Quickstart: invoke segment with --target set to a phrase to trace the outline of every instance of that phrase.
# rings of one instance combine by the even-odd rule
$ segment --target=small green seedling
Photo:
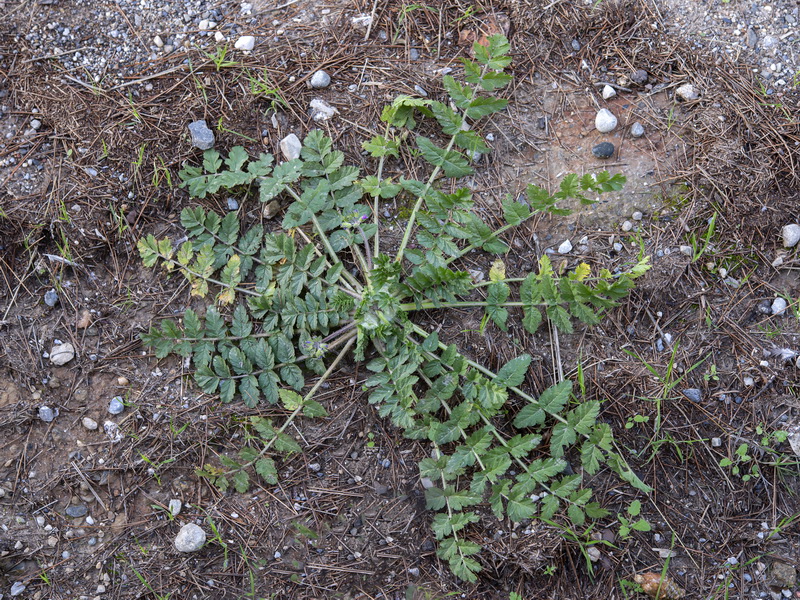
[[[619,523],[619,536],[622,540],[629,538],[633,531],[646,532],[651,531],[651,526],[647,520],[643,518],[638,518],[641,511],[641,502],[638,500],[633,500],[627,509],[627,515],[618,514],[617,516]]]

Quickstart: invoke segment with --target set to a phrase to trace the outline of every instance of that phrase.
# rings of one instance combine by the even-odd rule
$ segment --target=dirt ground
[[[665,16],[647,0],[607,0],[595,8],[580,2],[439,3],[377,2],[253,2],[249,13],[237,2],[217,3],[219,24],[261,37],[252,53],[220,56],[213,36],[136,60],[96,81],[89,67],[64,62],[77,49],[97,61],[90,48],[108,31],[92,3],[60,1],[0,3],[0,243],[0,597],[47,599],[120,598],[510,598],[644,598],[634,575],[664,570],[689,599],[800,597],[795,575],[800,561],[800,451],[774,431],[800,435],[800,312],[797,249],[782,245],[781,228],[800,219],[800,85],[766,96],[745,59],[710,54],[658,24]],[[552,188],[565,173],[609,170],[629,177],[625,190],[566,218],[543,217],[510,241],[509,274],[527,273],[543,251],[572,268],[581,261],[612,270],[650,254],[653,267],[621,306],[607,314],[599,326],[554,339],[545,333],[478,331],[480,314],[449,314],[440,335],[495,367],[523,350],[535,356],[528,384],[534,392],[552,385],[558,365],[573,379],[581,360],[589,398],[603,400],[603,415],[637,474],[656,491],[646,498],[603,471],[590,482],[600,503],[611,512],[581,542],[537,521],[517,527],[487,515],[474,534],[484,568],[477,584],[461,582],[438,559],[416,463],[431,452],[382,420],[364,398],[364,365],[346,364],[317,398],[330,412],[326,420],[300,420],[292,433],[304,452],[279,464],[280,485],[254,487],[247,494],[221,493],[194,472],[239,447],[246,416],[280,414],[278,407],[251,409],[204,395],[191,384],[188,365],[174,356],[158,361],[138,338],[154,322],[192,307],[186,283],[143,268],[135,247],[144,234],[181,238],[180,209],[199,204],[225,213],[227,196],[194,200],[175,184],[182,164],[201,155],[189,141],[188,122],[204,117],[216,135],[216,149],[243,144],[253,153],[273,151],[289,132],[302,137],[316,125],[307,114],[310,100],[320,97],[340,111],[322,127],[365,174],[375,167],[360,147],[378,129],[381,107],[402,92],[443,99],[442,69],[457,69],[472,37],[492,27],[506,30],[511,42],[514,80],[508,108],[485,127],[493,148],[470,181],[487,221],[499,215],[501,199],[532,182]],[[158,17],[154,3],[104,3],[105,15],[120,11],[136,36]],[[201,523],[211,541],[197,553],[180,554],[172,543],[182,524]],[[636,496],[651,530],[621,536],[619,512]],[[45,23],[81,29],[73,48],[52,49]],[[601,135],[594,127],[595,113],[606,106],[620,119],[615,131]],[[403,206],[388,206],[383,217],[387,235],[403,229]],[[61,342],[73,345],[75,358],[57,367],[49,355]],[[324,90],[306,85],[317,69],[326,69],[334,83]],[[590,150],[601,140],[616,145],[611,159],[596,159]],[[464,268],[487,272],[492,258],[475,254]],[[675,90],[689,82],[700,97],[682,102]],[[261,218],[256,201],[241,210],[245,219]],[[601,541],[599,554],[587,561],[585,543]],[[125,404],[120,415],[107,410],[113,397]],[[568,238],[575,250],[562,256],[555,250]],[[772,313],[775,298],[787,299],[785,312]],[[630,135],[634,121],[645,126],[642,138]],[[616,97],[602,99],[603,85],[614,85]]]

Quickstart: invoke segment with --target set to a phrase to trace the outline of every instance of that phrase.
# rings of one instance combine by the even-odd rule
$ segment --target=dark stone
[[[85,516],[88,512],[88,508],[84,505],[75,505],[67,507],[66,512],[67,516],[74,518],[79,518]]]
[[[645,85],[648,81],[648,75],[646,71],[642,69],[637,69],[631,76],[631,81],[639,85]]]
[[[694,402],[699,403],[702,398],[702,393],[700,389],[694,388],[683,389],[683,394],[689,399]]]
[[[598,144],[592,148],[592,152],[595,157],[602,159],[606,159],[612,157],[615,151],[615,148],[613,144],[609,142],[603,142]]]

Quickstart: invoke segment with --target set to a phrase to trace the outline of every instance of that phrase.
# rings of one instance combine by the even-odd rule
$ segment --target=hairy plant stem
[[[349,338],[347,344],[343,348],[311,389],[303,398],[299,406],[293,410],[281,427],[277,431],[275,437],[267,441],[257,457],[247,463],[240,466],[236,471],[241,471],[255,464],[260,458],[264,456],[278,438],[292,422],[302,411],[307,401],[311,399],[321,386],[337,367],[339,363],[347,354],[356,339],[354,332]]]
[[[373,208],[373,212],[374,224],[376,228],[374,239],[374,255],[376,256],[380,253],[379,238],[380,225],[379,220],[380,196],[380,192],[374,197]],[[383,170],[385,162],[385,154],[379,158],[377,173],[378,184],[380,185]],[[388,122],[385,126],[384,136],[388,135],[390,127]]]
[[[402,262],[405,249],[410,239],[411,234],[414,227],[417,214],[428,192],[431,188],[433,183],[441,170],[441,166],[437,164],[427,181],[424,189],[422,193],[417,199],[411,214],[403,236],[402,241],[395,258],[395,262]],[[445,156],[451,151],[455,143],[457,133],[451,137],[451,138],[445,150]],[[467,122],[467,115],[465,110],[461,117],[461,124],[458,130],[461,130]],[[481,76],[485,75],[488,70],[488,66],[484,65],[481,70]],[[478,95],[476,90],[473,95]]]
[[[418,310],[427,310],[443,308],[458,308],[481,307],[485,307],[489,305],[487,301],[469,301],[441,302],[435,303],[431,301],[426,301],[419,303],[404,303],[399,305],[400,309],[406,312]],[[508,307],[523,307],[526,303],[514,301],[515,302],[502,302],[499,306]],[[540,305],[544,306],[546,304],[542,303]]]

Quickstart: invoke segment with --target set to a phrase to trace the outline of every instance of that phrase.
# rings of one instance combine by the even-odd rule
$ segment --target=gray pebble
[[[168,505],[168,509],[172,516],[178,516],[181,511],[182,507],[182,503],[180,499],[171,499]]]
[[[310,86],[315,89],[321,89],[325,88],[329,86],[331,82],[331,78],[328,73],[323,70],[319,70],[312,75],[310,82]]]
[[[84,505],[72,505],[67,508],[65,512],[69,517],[74,518],[79,518],[85,516],[88,512],[88,508]]]
[[[581,45],[579,41],[577,39],[573,39],[571,42],[571,46],[573,50],[573,51],[577,52],[581,50]]]
[[[279,144],[280,149],[286,160],[293,160],[300,157],[302,149],[302,144],[299,138],[293,133],[291,133],[282,139]]]
[[[57,292],[53,288],[44,294],[44,301],[47,306],[53,307],[57,304],[59,300]]]
[[[381,464],[384,469],[389,468],[391,465],[391,461],[387,458],[386,458],[382,460]]]
[[[205,120],[201,119],[190,123],[188,127],[191,137],[192,145],[201,150],[211,149],[214,145],[215,139],[213,132],[209,129]]]
[[[758,36],[756,32],[750,27],[747,31],[746,36],[746,45],[752,49],[755,48],[758,42]]]
[[[644,128],[641,123],[635,122],[631,127],[631,133],[632,137],[639,138],[643,136],[645,132]]]
[[[675,91],[676,96],[680,99],[684,101],[689,101],[696,100],[699,96],[699,95],[692,84],[685,84],[678,87]]]
[[[783,242],[783,246],[789,248],[796,246],[800,240],[800,224],[793,223],[784,226],[781,231],[781,234]]]
[[[683,394],[689,399],[694,402],[699,403],[702,398],[702,393],[700,389],[694,388],[683,389]]]
[[[174,541],[174,546],[179,552],[188,553],[199,550],[206,543],[206,535],[202,528],[197,525],[192,523],[188,523],[182,527]]]
[[[88,430],[98,430],[98,423],[94,420],[89,417],[82,417],[82,425]]]
[[[648,81],[648,75],[646,71],[642,69],[638,69],[631,75],[630,80],[639,85],[645,85]]]
[[[597,112],[595,122],[595,126],[598,131],[602,133],[607,133],[612,131],[616,128],[618,121],[614,114],[609,110],[604,108]]]
[[[11,587],[9,592],[11,597],[16,597],[23,593],[26,588],[25,584],[17,580]]]
[[[416,48],[412,48],[409,53],[409,56],[410,60],[418,60],[420,56],[419,52]]]
[[[780,315],[785,312],[788,305],[786,299],[779,297],[772,301],[771,307],[771,311],[773,315]]]
[[[643,213],[639,211],[634,211],[636,212],[633,212],[631,218],[635,221],[641,221],[643,218]]]
[[[71,343],[61,343],[53,346],[50,353],[50,361],[57,366],[63,366],[72,360],[75,356],[75,349]]]
[[[42,122],[40,120],[36,119],[31,119],[30,124],[31,128],[38,131],[41,127],[42,126]]]
[[[414,85],[414,89],[418,95],[422,96],[423,97],[427,97],[428,95],[427,91],[425,89],[418,85]]]
[[[121,414],[125,409],[125,407],[121,397],[120,396],[116,396],[111,399],[109,404],[108,411],[110,414],[115,415]]]
[[[229,197],[226,202],[226,205],[229,211],[233,211],[238,210],[239,206],[238,202],[235,198]]]
[[[592,154],[596,157],[602,159],[606,159],[612,157],[615,151],[615,148],[613,144],[609,142],[603,142],[598,144],[592,148]]]
[[[38,410],[38,415],[41,421],[49,423],[53,421],[56,415],[52,408],[48,406],[41,406]]]

